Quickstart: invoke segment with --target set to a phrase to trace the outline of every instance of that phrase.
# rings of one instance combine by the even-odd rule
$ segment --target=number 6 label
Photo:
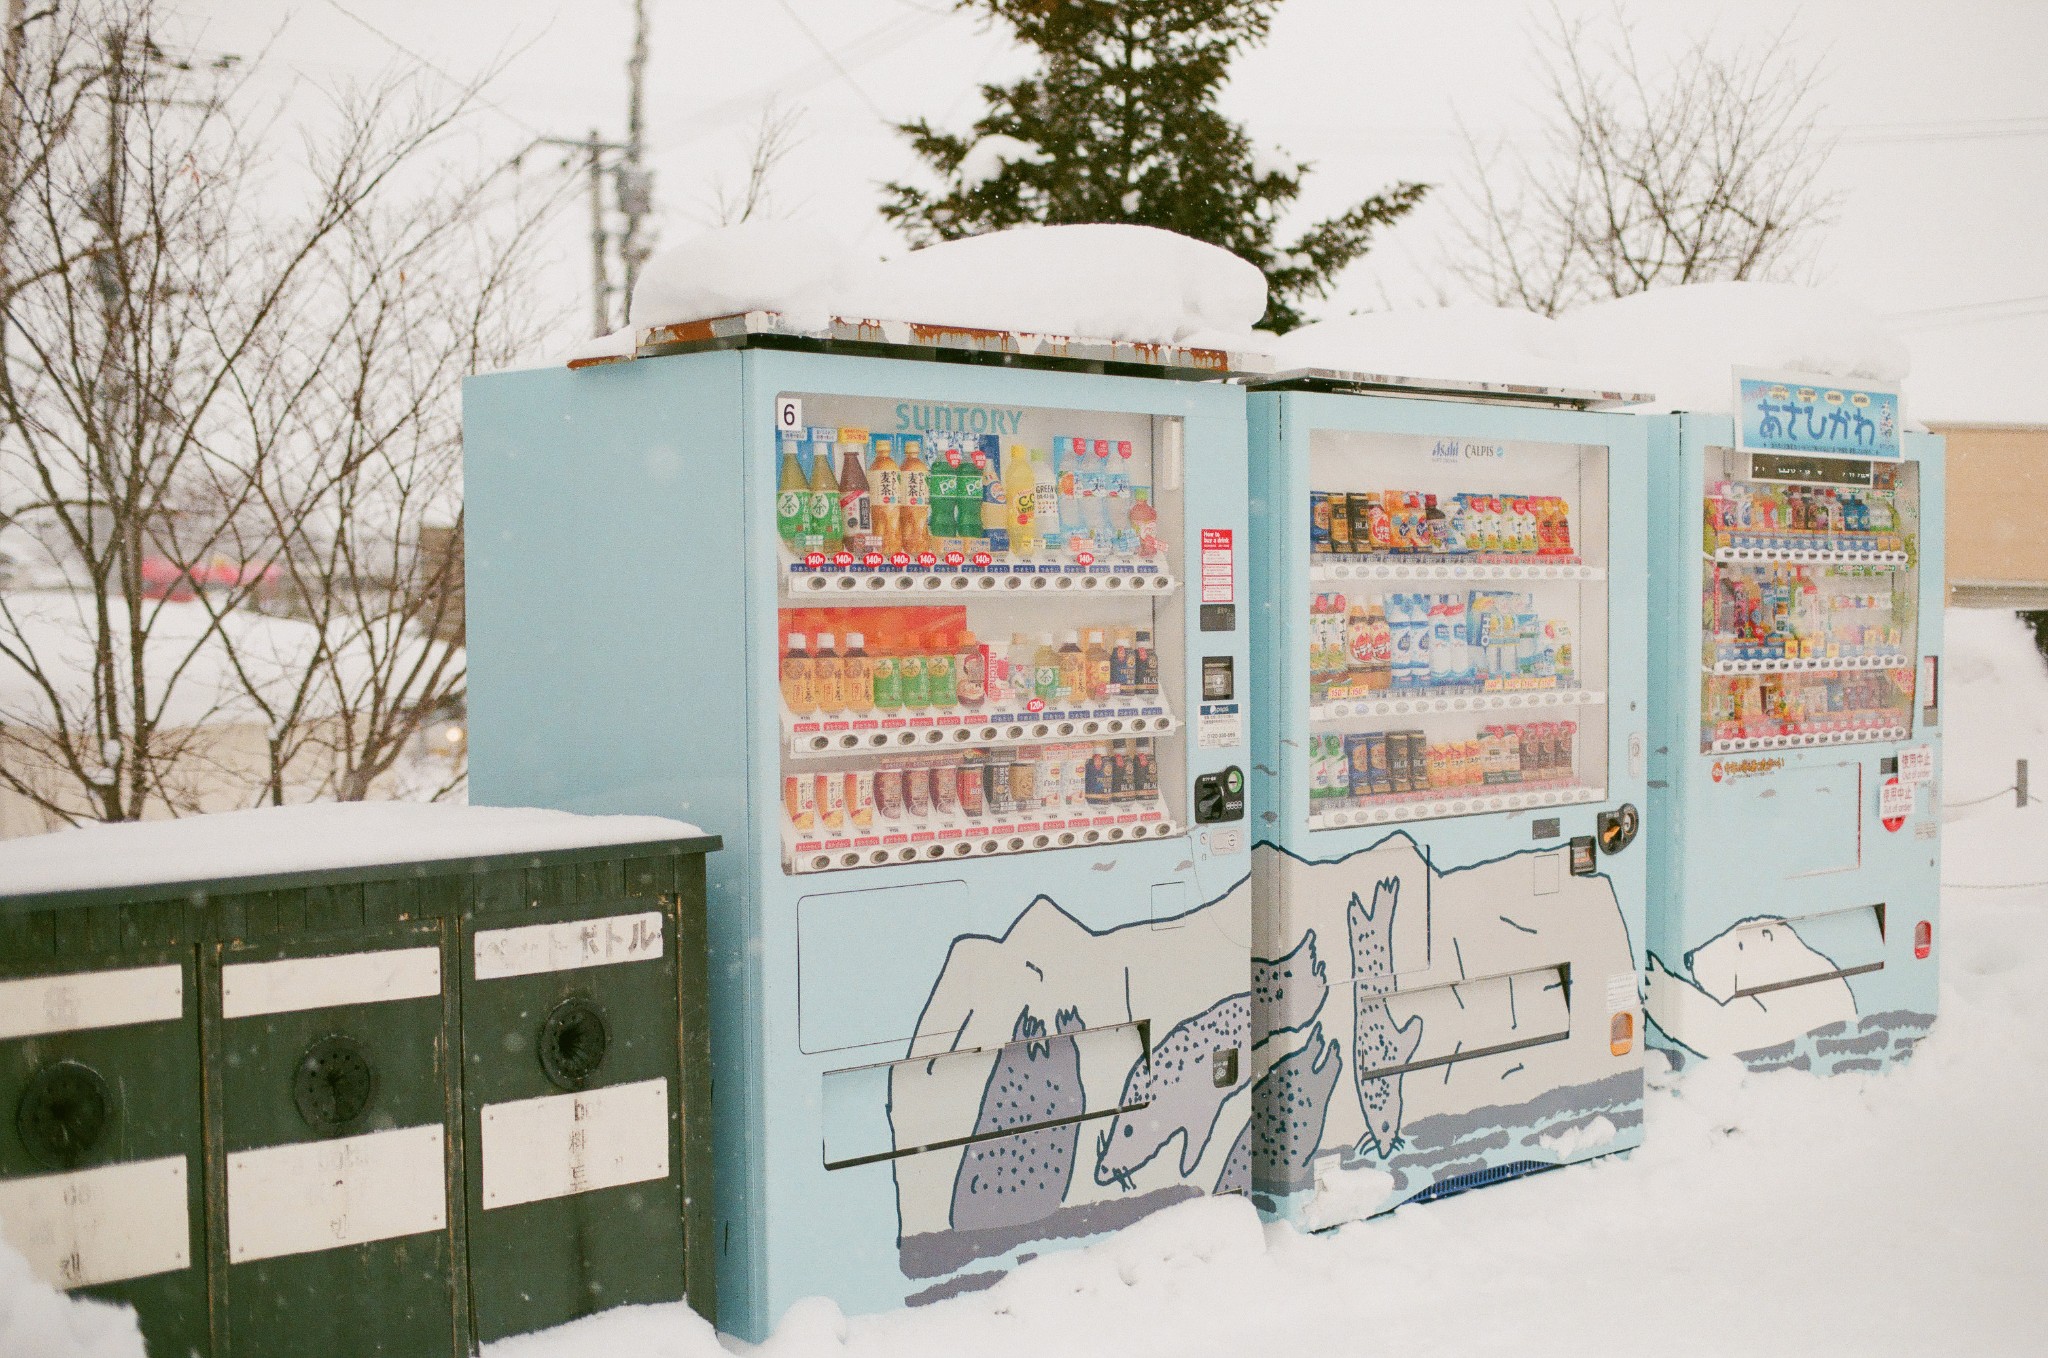
[[[802,399],[794,397],[783,397],[778,400],[776,412],[776,423],[779,434],[792,434],[801,432],[804,426]]]

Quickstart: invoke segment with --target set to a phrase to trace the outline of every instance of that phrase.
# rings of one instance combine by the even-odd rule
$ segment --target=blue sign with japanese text
[[[1735,372],[1737,444],[1743,451],[1781,451],[1814,455],[1896,460],[1902,456],[1903,426],[1900,394],[1897,386],[1866,381],[1847,386],[1832,379],[1737,368]]]

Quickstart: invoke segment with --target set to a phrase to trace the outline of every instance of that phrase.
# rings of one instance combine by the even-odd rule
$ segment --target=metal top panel
[[[1252,390],[1287,390],[1355,394],[1374,394],[1449,400],[1469,400],[1590,410],[1603,410],[1653,402],[1654,394],[1585,390],[1450,379],[1431,379],[1308,368],[1243,379]]]
[[[1261,354],[1184,346],[1082,338],[888,320],[834,317],[824,331],[799,330],[777,311],[752,312],[648,328],[638,332],[634,354],[571,360],[567,367],[581,368],[674,354],[745,348],[778,349],[914,360],[952,362],[1203,381],[1251,377],[1271,371],[1272,359]]]

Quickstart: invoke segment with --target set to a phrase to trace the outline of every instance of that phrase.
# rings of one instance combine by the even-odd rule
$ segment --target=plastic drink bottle
[[[842,520],[839,502],[839,487],[832,463],[830,445],[819,444],[814,451],[810,479],[805,541],[806,551],[838,552],[843,544]]]
[[[1013,633],[1007,655],[1011,687],[1010,697],[1017,709],[1024,710],[1035,695],[1035,647],[1027,634]]]
[[[1158,536],[1158,514],[1151,502],[1151,488],[1138,486],[1134,491],[1134,501],[1130,510],[1130,524],[1137,538],[1137,551],[1142,558],[1149,558],[1159,555],[1164,548]]]
[[[982,550],[985,533],[983,517],[987,480],[987,459],[980,446],[963,451],[956,483],[955,527],[963,549],[971,553]]]
[[[800,554],[804,549],[803,542],[808,521],[809,488],[797,455],[798,440],[786,436],[781,442],[782,451],[778,471],[778,491],[776,509],[778,535],[791,550]]]
[[[1079,526],[1078,488],[1074,487],[1071,474],[1058,475],[1050,457],[1033,451],[1031,455],[1036,496],[1040,511],[1042,539],[1049,551],[1075,551],[1074,536]]]
[[[904,436],[903,441],[901,529],[905,544],[902,550],[913,553],[932,551],[929,516],[931,508],[930,477],[929,468],[922,455],[922,440],[915,436]]]
[[[1012,445],[1003,475],[1003,481],[1008,508],[1009,547],[1014,556],[1027,558],[1037,555],[1040,541],[1040,526],[1034,468],[1023,445]]]
[[[902,707],[907,711],[920,711],[930,706],[930,692],[926,672],[926,661],[919,642],[916,637],[907,637],[898,652],[897,669],[900,685]]]
[[[976,710],[983,705],[987,695],[987,669],[986,656],[975,634],[970,631],[963,631],[955,636],[955,658],[953,670],[957,706]]]
[[[851,713],[863,714],[873,710],[873,677],[870,659],[865,649],[865,639],[861,632],[848,632],[846,639],[846,647],[840,658],[843,693],[843,709]]]
[[[954,653],[949,637],[944,645],[927,645],[924,663],[927,705],[934,708],[951,708],[957,704],[957,689],[954,673]]]
[[[1157,694],[1159,686],[1157,657],[1153,648],[1152,633],[1148,630],[1139,630],[1135,633],[1134,650],[1134,674],[1136,691],[1145,694]]]
[[[1086,696],[1091,700],[1100,700],[1111,692],[1111,669],[1110,650],[1106,643],[1103,630],[1093,629],[1087,633],[1087,644],[1085,650]]]
[[[903,543],[902,511],[903,491],[901,470],[893,455],[894,444],[891,435],[875,434],[871,439],[873,454],[869,469],[872,489],[872,512],[876,530],[881,542],[880,551],[891,556],[909,550]]]
[[[1046,632],[1040,634],[1033,661],[1034,693],[1037,699],[1049,705],[1058,701],[1060,692],[1060,658],[1054,647],[1052,633]]]
[[[988,551],[997,554],[1004,554],[1010,551],[1011,518],[1009,500],[1009,487],[1004,478],[1006,464],[1000,452],[998,441],[992,435],[987,441],[985,449],[986,464],[983,469],[983,502],[981,507],[982,531]]]
[[[814,699],[819,710],[828,714],[840,713],[845,707],[843,673],[836,649],[836,639],[833,633],[819,632],[816,638],[816,648],[811,661],[813,676]]]
[[[1059,649],[1059,696],[1063,704],[1085,702],[1087,695],[1087,665],[1076,631],[1066,631]]]
[[[842,430],[840,439],[839,498],[841,529],[845,550],[858,554],[876,551],[870,486],[863,464],[865,441],[856,430]]]
[[[932,549],[941,552],[959,550],[959,503],[962,455],[955,439],[934,440],[928,483],[930,497],[929,512],[929,530]]]
[[[885,714],[900,710],[902,703],[900,659],[892,638],[878,639],[877,653],[869,660],[873,709]]]
[[[805,635],[792,633],[787,636],[786,648],[780,664],[780,685],[785,703],[791,713],[800,718],[817,711],[813,669]]]

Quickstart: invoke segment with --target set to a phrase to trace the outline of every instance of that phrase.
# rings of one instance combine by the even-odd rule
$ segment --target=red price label
[[[1085,551],[1076,552],[1076,559],[1077,563],[1085,567],[1094,564],[1095,557],[1091,552]]]
[[[1042,712],[1045,708],[1044,700],[1034,697],[1027,702],[1025,706],[1027,711],[1033,713]]]
[[[918,553],[916,560],[917,564],[926,567],[934,566],[939,563],[936,554],[929,552]]]
[[[972,558],[972,564],[978,567],[988,567],[994,562],[991,554],[987,552],[976,552]]]
[[[966,559],[963,553],[956,551],[946,553],[945,561],[948,566],[958,567],[964,564]]]
[[[854,564],[854,555],[849,552],[840,552],[833,557],[834,565],[840,568],[848,568]]]
[[[805,567],[815,569],[822,568],[826,563],[826,559],[822,553],[806,553],[804,560]]]
[[[906,553],[895,553],[891,558],[891,564],[900,568],[907,567],[912,564],[910,556]]]
[[[864,555],[863,564],[870,568],[879,568],[886,564],[886,559],[881,553],[871,552]]]

